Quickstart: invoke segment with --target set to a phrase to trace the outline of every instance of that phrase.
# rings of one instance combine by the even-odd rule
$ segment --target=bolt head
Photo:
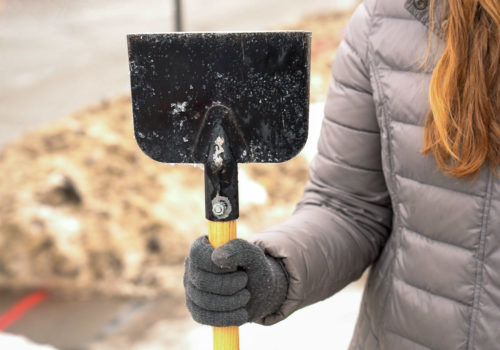
[[[224,213],[226,209],[226,205],[222,202],[218,202],[213,205],[212,210],[213,214],[217,216],[222,216]]]

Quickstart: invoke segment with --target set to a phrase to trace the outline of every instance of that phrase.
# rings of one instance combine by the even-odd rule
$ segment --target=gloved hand
[[[184,282],[187,306],[195,321],[203,324],[221,327],[226,326],[238,326],[248,322],[256,321],[277,311],[286,298],[288,286],[288,281],[284,268],[278,260],[265,254],[259,247],[241,239],[235,239],[216,249],[211,246],[206,236],[201,236],[192,245],[185,266]]]

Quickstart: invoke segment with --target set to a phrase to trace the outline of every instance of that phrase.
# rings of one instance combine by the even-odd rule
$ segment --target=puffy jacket
[[[429,109],[428,88],[431,75],[418,68],[426,56],[429,26],[428,0],[367,0],[355,10],[334,62],[333,72],[317,154],[310,167],[310,177],[303,198],[292,216],[286,221],[255,236],[254,241],[272,256],[283,259],[290,281],[287,299],[278,312],[262,320],[265,325],[275,323],[300,308],[330,296],[361,276],[364,270],[371,267],[350,349],[355,350],[380,349],[500,349],[500,180],[484,166],[477,180],[461,180],[444,175],[437,167],[433,155],[421,155],[424,119]],[[443,43],[435,35],[438,45],[430,64],[436,64]]]

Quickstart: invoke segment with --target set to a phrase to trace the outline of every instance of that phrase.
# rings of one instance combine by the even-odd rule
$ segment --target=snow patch
[[[308,138],[306,144],[301,152],[301,153],[307,160],[310,163],[316,154],[317,152],[317,147],[321,129],[324,113],[324,108],[325,104],[321,102],[322,103],[316,103],[310,104],[309,113],[309,121]]]
[[[0,349],[17,350],[58,350],[51,346],[44,345],[40,345],[33,343],[22,337],[4,333],[0,335]]]
[[[268,194],[264,186],[255,181],[250,178],[244,170],[240,168],[238,173],[239,191],[239,195],[240,207],[244,208],[242,207],[253,205],[265,205],[268,199]]]

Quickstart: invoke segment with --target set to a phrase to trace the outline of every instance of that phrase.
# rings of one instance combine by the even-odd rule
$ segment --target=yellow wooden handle
[[[239,350],[239,332],[238,327],[213,327],[213,350]],[[232,220],[234,221],[220,222],[209,221],[209,231],[208,231],[210,243],[216,248],[231,240],[236,238],[236,220]]]

